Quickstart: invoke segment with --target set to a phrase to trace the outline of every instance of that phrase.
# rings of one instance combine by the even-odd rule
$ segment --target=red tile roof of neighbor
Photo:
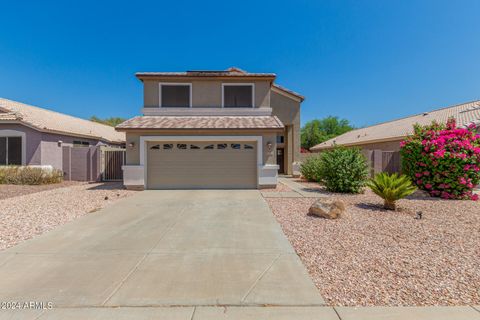
[[[7,122],[22,123],[38,130],[73,136],[78,136],[100,140],[115,143],[121,143],[125,141],[125,134],[120,132],[116,132],[113,127],[68,115],[45,109],[2,98],[0,98],[0,122]]]
[[[157,129],[161,130],[170,129],[280,129],[284,128],[283,123],[275,116],[138,116],[124,122],[115,128],[120,131],[131,129]]]
[[[411,116],[371,126],[350,131],[346,133],[336,137],[310,148],[311,151],[317,151],[334,147],[336,145],[342,145],[351,146],[365,144],[374,142],[391,141],[399,140],[413,133],[413,125],[417,123],[423,125],[429,124],[433,121],[445,124],[447,120],[452,117],[456,119],[458,127],[465,127],[472,123],[480,126],[480,100],[479,100],[426,112]]]

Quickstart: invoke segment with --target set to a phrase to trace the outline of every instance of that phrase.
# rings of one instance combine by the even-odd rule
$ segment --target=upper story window
[[[169,83],[160,83],[160,91],[159,89],[160,97],[160,107],[191,107],[191,84]]]
[[[254,105],[254,84],[247,84],[242,83],[240,84],[222,84],[222,107],[239,108],[252,108]]]

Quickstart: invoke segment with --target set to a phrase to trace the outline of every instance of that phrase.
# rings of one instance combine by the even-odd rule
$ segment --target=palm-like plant
[[[383,173],[379,173],[372,179],[367,182],[367,186],[377,195],[384,199],[384,208],[390,210],[396,210],[396,201],[405,197],[413,193],[417,188],[413,185],[411,181],[407,176],[403,175]]]

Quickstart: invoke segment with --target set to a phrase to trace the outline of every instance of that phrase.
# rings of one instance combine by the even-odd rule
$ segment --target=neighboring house
[[[422,125],[426,125],[436,121],[440,123],[445,123],[451,117],[455,118],[458,127],[465,127],[472,123],[480,126],[480,100],[443,108],[415,115],[359,129],[353,130],[310,148],[311,152],[319,152],[330,149],[337,145],[352,147],[360,147],[365,150],[400,151],[400,142],[413,133],[413,126],[417,123]]]
[[[144,83],[144,98],[143,115],[131,119],[117,126],[117,130],[126,132],[127,144],[126,165],[124,169],[124,183],[127,188],[148,189],[214,188],[259,188],[276,185],[278,172],[292,175],[294,168],[292,164],[300,158],[300,104],[304,99],[301,95],[274,84],[276,75],[272,73],[249,73],[236,68],[223,71],[151,72],[137,73],[136,77]]]
[[[83,147],[87,146],[108,145],[119,146],[125,144],[125,133],[116,132],[112,127],[48,110],[5,99],[0,98],[0,165],[48,165],[58,169],[62,169],[62,146]]]

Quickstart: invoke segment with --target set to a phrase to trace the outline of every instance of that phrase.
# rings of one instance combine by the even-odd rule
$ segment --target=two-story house
[[[223,188],[260,188],[276,186],[278,173],[293,174],[293,163],[300,159],[300,105],[305,97],[275,84],[276,75],[272,73],[249,73],[234,67],[224,71],[150,72],[137,73],[136,77],[144,83],[143,115],[132,118],[115,128],[126,133],[126,164],[124,168],[124,183],[127,188],[142,189]]]

